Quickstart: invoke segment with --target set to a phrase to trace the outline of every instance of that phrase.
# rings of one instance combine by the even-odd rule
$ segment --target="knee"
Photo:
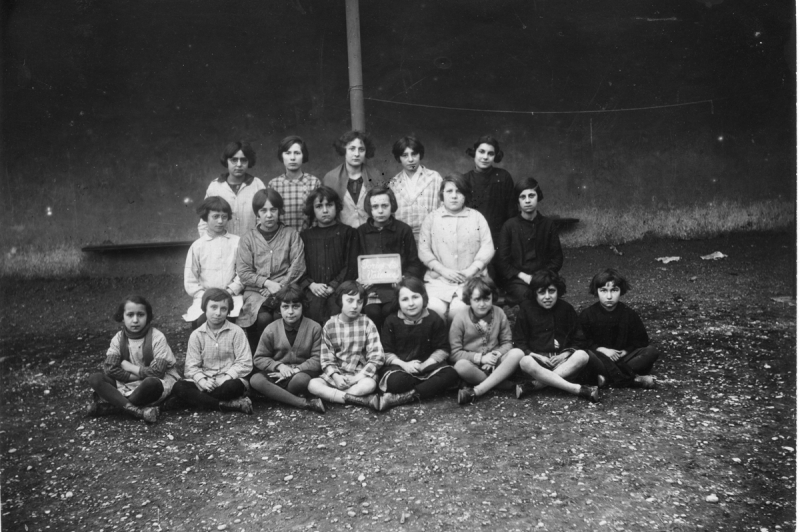
[[[364,394],[368,394],[374,392],[377,387],[377,384],[375,380],[370,378],[364,378],[359,383],[359,388]]]
[[[100,371],[89,376],[88,383],[90,387],[96,390],[106,382],[106,375]]]
[[[320,395],[318,393],[328,387],[326,382],[320,378],[314,378],[309,381],[308,386],[308,391],[316,395]]]
[[[456,371],[459,375],[462,375],[477,367],[473,363],[467,360],[462,359],[455,362],[453,366]]]
[[[268,382],[267,378],[264,376],[262,372],[258,371],[259,372],[254,373],[250,379],[251,386],[262,386]]]
[[[582,367],[586,365],[589,361],[589,354],[582,350],[576,350],[569,359],[578,367]]]
[[[535,375],[539,366],[533,359],[532,357],[525,356],[520,359],[519,367],[526,373],[530,375]]]
[[[306,393],[311,379],[310,379],[309,375],[301,372],[292,377],[286,389],[291,393],[295,395]]]
[[[516,362],[516,363],[520,363],[523,358],[524,358],[524,354],[522,350],[517,348],[513,348],[507,353],[507,358]]]
[[[172,392],[175,396],[180,397],[184,396],[193,389],[196,388],[194,382],[186,381],[181,380],[175,383],[172,389]]]

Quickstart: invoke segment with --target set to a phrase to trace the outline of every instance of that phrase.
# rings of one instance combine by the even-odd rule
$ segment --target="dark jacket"
[[[543,216],[538,211],[532,221],[525,220],[520,214],[506,221],[500,232],[498,246],[498,259],[495,266],[505,281],[513,281],[520,272],[530,274],[540,270],[550,270],[558,272],[563,264],[563,254],[557,228],[551,219]]]

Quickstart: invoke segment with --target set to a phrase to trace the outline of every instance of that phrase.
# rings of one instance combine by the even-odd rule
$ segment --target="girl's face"
[[[620,288],[615,285],[613,281],[609,281],[603,286],[599,288],[597,293],[599,301],[603,308],[609,312],[614,310],[619,302],[621,294]]]
[[[292,326],[300,321],[303,316],[303,311],[302,304],[298,302],[281,302],[280,309],[281,315],[285,323]]]
[[[405,171],[409,176],[413,176],[416,171],[419,167],[420,163],[420,156],[418,152],[414,152],[410,147],[406,148],[399,158],[402,166]]]
[[[492,298],[491,294],[487,295],[482,295],[478,289],[474,289],[470,299],[470,306],[474,314],[478,318],[483,318],[492,310]]]
[[[413,321],[419,319],[425,308],[424,300],[422,294],[414,292],[407,288],[405,286],[399,290],[398,297],[399,308],[406,318]]]
[[[392,214],[391,206],[391,202],[388,194],[379,194],[370,198],[371,212],[371,216],[372,216],[376,226],[380,227],[386,224],[389,220]]]
[[[137,333],[143,330],[147,323],[147,311],[145,305],[127,301],[125,304],[123,316],[123,323],[125,328],[132,333]]]
[[[299,171],[303,163],[303,156],[302,149],[299,143],[294,143],[282,154],[283,162],[287,172]]]
[[[455,183],[451,182],[446,182],[442,195],[443,197],[443,203],[446,209],[451,212],[459,212],[463,209],[465,202],[465,197],[458,189]]]
[[[229,175],[237,179],[241,179],[244,178],[248,165],[248,160],[241,150],[240,150],[227,160]]]
[[[348,165],[355,167],[359,167],[366,161],[366,147],[361,139],[354,139],[345,146],[345,160]]]
[[[476,148],[475,153],[474,161],[477,169],[483,171],[490,169],[493,165],[496,154],[495,149],[491,144],[483,143]]]
[[[538,205],[538,195],[534,189],[526,189],[518,196],[519,208],[522,213],[529,214],[533,214],[536,212]]]
[[[342,299],[342,315],[346,321],[351,322],[358,318],[360,316],[363,303],[360,295],[357,293],[353,295],[343,294]]]
[[[258,212],[258,222],[262,230],[269,232],[276,229],[280,220],[280,214],[278,209],[272,206],[271,202],[268,199]]]
[[[211,210],[207,217],[207,224],[208,230],[211,234],[219,236],[226,234],[226,226],[229,218],[227,212],[221,211]]]
[[[537,289],[536,294],[536,299],[538,304],[543,308],[548,310],[552,308],[555,304],[558,298],[558,294],[556,286],[552,285],[547,286],[549,287],[541,288]]]
[[[206,306],[206,316],[208,324],[214,329],[221,327],[225,322],[229,312],[228,304],[228,300],[222,300],[220,301],[207,301]]]
[[[317,224],[321,227],[328,227],[334,224],[336,219],[336,204],[331,202],[326,198],[322,197],[318,197],[314,203],[314,213]]]

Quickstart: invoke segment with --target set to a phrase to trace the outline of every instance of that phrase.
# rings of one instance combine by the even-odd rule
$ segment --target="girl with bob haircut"
[[[249,386],[246,378],[252,370],[252,357],[245,333],[242,328],[227,321],[228,314],[233,305],[233,297],[226,291],[215,287],[205,292],[202,301],[202,308],[206,315],[206,321],[190,335],[187,347],[184,374],[185,379],[175,384],[174,395],[185,404],[213,410],[239,411],[248,414],[253,413],[251,400],[246,396]]]
[[[570,380],[577,380],[589,361],[589,354],[581,348],[585,344],[575,309],[561,297],[566,293],[566,285],[562,277],[555,272],[543,270],[533,273],[530,285],[532,297],[520,303],[513,336],[515,345],[525,354],[519,365],[521,370],[531,377],[531,381],[516,386],[516,397],[520,399],[529,392],[551,386],[597,403],[600,399],[598,386],[583,386]]]
[[[324,414],[325,409],[321,400],[317,398],[310,399],[303,397],[307,392],[310,380],[321,375],[320,361],[321,325],[303,316],[303,310],[306,300],[303,289],[296,284],[289,284],[276,294],[276,298],[279,302],[282,319],[274,321],[264,330],[252,360],[256,370],[250,380],[251,387],[271,400]]]
[[[559,271],[563,264],[563,254],[557,228],[552,220],[542,215],[537,208],[544,197],[538,182],[533,178],[527,176],[514,185],[514,191],[519,211],[516,216],[506,221],[500,231],[496,264],[496,271],[502,279],[511,304],[515,304],[532,297],[529,285],[533,273],[540,270]]]
[[[468,281],[464,289],[463,302],[468,306],[454,317],[449,334],[451,349],[450,362],[454,363],[455,370],[468,386],[459,390],[457,402],[463,404],[474,402],[481,396],[497,386],[507,389],[513,388],[512,384],[504,382],[516,371],[523,356],[523,351],[513,347],[511,327],[503,310],[494,304],[497,294],[496,285],[489,279],[474,277]]]
[[[122,324],[122,329],[113,337],[107,352],[102,372],[92,374],[89,378],[89,384],[94,391],[87,412],[89,416],[107,415],[121,411],[150,423],[156,422],[159,414],[158,405],[165,400],[180,377],[176,367],[176,360],[163,334],[152,326],[153,315],[152,306],[143,296],[130,295],[121,302],[114,314],[113,319]]]
[[[485,218],[491,230],[493,239],[497,240],[498,235],[504,223],[515,215],[517,202],[514,192],[514,183],[510,174],[505,170],[494,166],[495,163],[500,163],[505,156],[496,138],[486,135],[479,138],[466,152],[473,160],[474,167],[464,175],[474,194],[468,205],[481,213]]]
[[[304,244],[306,267],[306,274],[300,285],[305,288],[308,301],[307,316],[321,325],[325,324],[328,319],[340,311],[333,296],[334,292],[343,282],[353,280],[357,277],[358,238],[356,230],[348,225],[340,223],[339,218],[343,203],[334,189],[323,185],[314,191],[307,197],[304,211],[312,226],[300,234]]]
[[[382,327],[381,340],[386,358],[385,364],[379,373],[379,388],[383,393],[379,399],[378,411],[384,411],[394,406],[432,397],[458,386],[459,376],[455,369],[446,362],[449,355],[448,331],[446,324],[437,314],[427,310],[428,298],[424,282],[414,276],[400,280],[395,289],[394,312],[387,317]]]
[[[448,322],[461,310],[467,308],[462,299],[464,285],[470,278],[477,277],[489,278],[486,269],[495,252],[490,229],[484,217],[477,211],[466,206],[472,196],[472,190],[467,180],[458,174],[450,174],[443,179],[439,194],[442,205],[427,216],[420,229],[419,258],[428,269],[424,277],[430,301],[427,307],[445,318],[449,315]]]
[[[589,364],[600,377],[598,383],[619,387],[630,386],[648,388],[656,388],[657,381],[649,374],[660,353],[650,342],[646,329],[641,319],[634,310],[620,300],[630,289],[630,285],[626,278],[615,269],[608,268],[597,273],[589,283],[589,293],[599,300],[581,312],[579,318],[581,328],[588,342]]]
[[[297,231],[281,222],[284,206],[282,196],[272,188],[259,191],[254,197],[252,207],[259,223],[240,239],[236,262],[237,273],[244,287],[243,305],[236,323],[247,330],[251,351],[254,350],[265,327],[280,316],[275,294],[288,284],[299,281],[305,273],[304,245]]]
[[[232,214],[228,226],[228,231],[232,234],[240,237],[256,225],[256,219],[251,210],[252,201],[256,192],[265,188],[264,184],[260,179],[249,174],[247,170],[255,166],[256,160],[256,155],[251,145],[243,140],[230,142],[226,145],[220,158],[220,162],[226,171],[208,185],[205,197],[218,196],[226,200],[232,208]],[[201,218],[198,227],[199,236],[203,237],[206,232],[206,221]]]
[[[401,259],[401,270],[403,277],[422,277],[424,269],[419,259],[416,242],[412,230],[408,225],[393,216],[398,207],[395,195],[389,187],[379,186],[369,190],[364,200],[364,208],[370,215],[369,219],[357,229],[360,256],[398,253]],[[380,330],[386,317],[391,312],[394,290],[391,284],[364,285],[368,293],[368,298],[363,311]]]
[[[396,218],[408,224],[412,229],[415,240],[418,242],[421,225],[427,215],[440,206],[439,190],[442,182],[442,176],[437,172],[427,168],[421,164],[425,154],[425,148],[421,141],[412,136],[407,136],[396,141],[392,148],[392,152],[397,162],[401,164],[402,170],[389,181],[389,188],[395,192],[397,199],[397,207]]]
[[[309,225],[304,215],[305,200],[311,192],[321,186],[320,180],[316,177],[303,171],[302,166],[309,161],[309,153],[305,142],[300,136],[290,135],[280,141],[277,156],[279,161],[284,165],[285,172],[268,183],[267,187],[275,190],[280,193],[284,201],[285,214],[282,221],[287,225],[301,231]]]
[[[375,147],[372,140],[366,133],[354,130],[344,134],[332,144],[338,155],[344,157],[344,162],[326,174],[323,179],[323,184],[334,189],[342,200],[343,207],[340,213],[341,222],[355,228],[366,222],[368,215],[362,207],[367,190],[382,182],[382,173],[369,166],[366,161],[375,155]]]

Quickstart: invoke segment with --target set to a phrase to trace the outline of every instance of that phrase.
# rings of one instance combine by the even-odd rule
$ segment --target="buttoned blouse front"
[[[235,193],[227,182],[227,171],[209,184],[205,197],[218,196],[226,200],[230,205],[233,215],[227,226],[228,232],[241,237],[256,226],[256,216],[252,207],[253,198],[257,191],[265,188],[264,183],[258,178],[248,174]],[[197,226],[200,238],[206,234],[207,222],[201,219]]]
[[[447,268],[459,271],[467,269],[475,262],[482,272],[491,260],[495,252],[490,230],[485,218],[476,210],[466,207],[457,213],[451,213],[443,206],[438,208],[426,217],[421,227],[419,246],[419,256],[425,266],[429,268],[425,275],[425,281],[442,278],[439,274],[431,269],[431,264],[437,261]]]
[[[411,186],[411,178],[403,171],[394,176],[389,183],[389,187],[395,194],[398,205],[395,217],[409,225],[412,229],[415,240],[418,242],[422,223],[429,214],[440,206],[439,191],[442,181],[441,175],[437,172],[420,165],[415,174],[416,178],[416,186]]]

